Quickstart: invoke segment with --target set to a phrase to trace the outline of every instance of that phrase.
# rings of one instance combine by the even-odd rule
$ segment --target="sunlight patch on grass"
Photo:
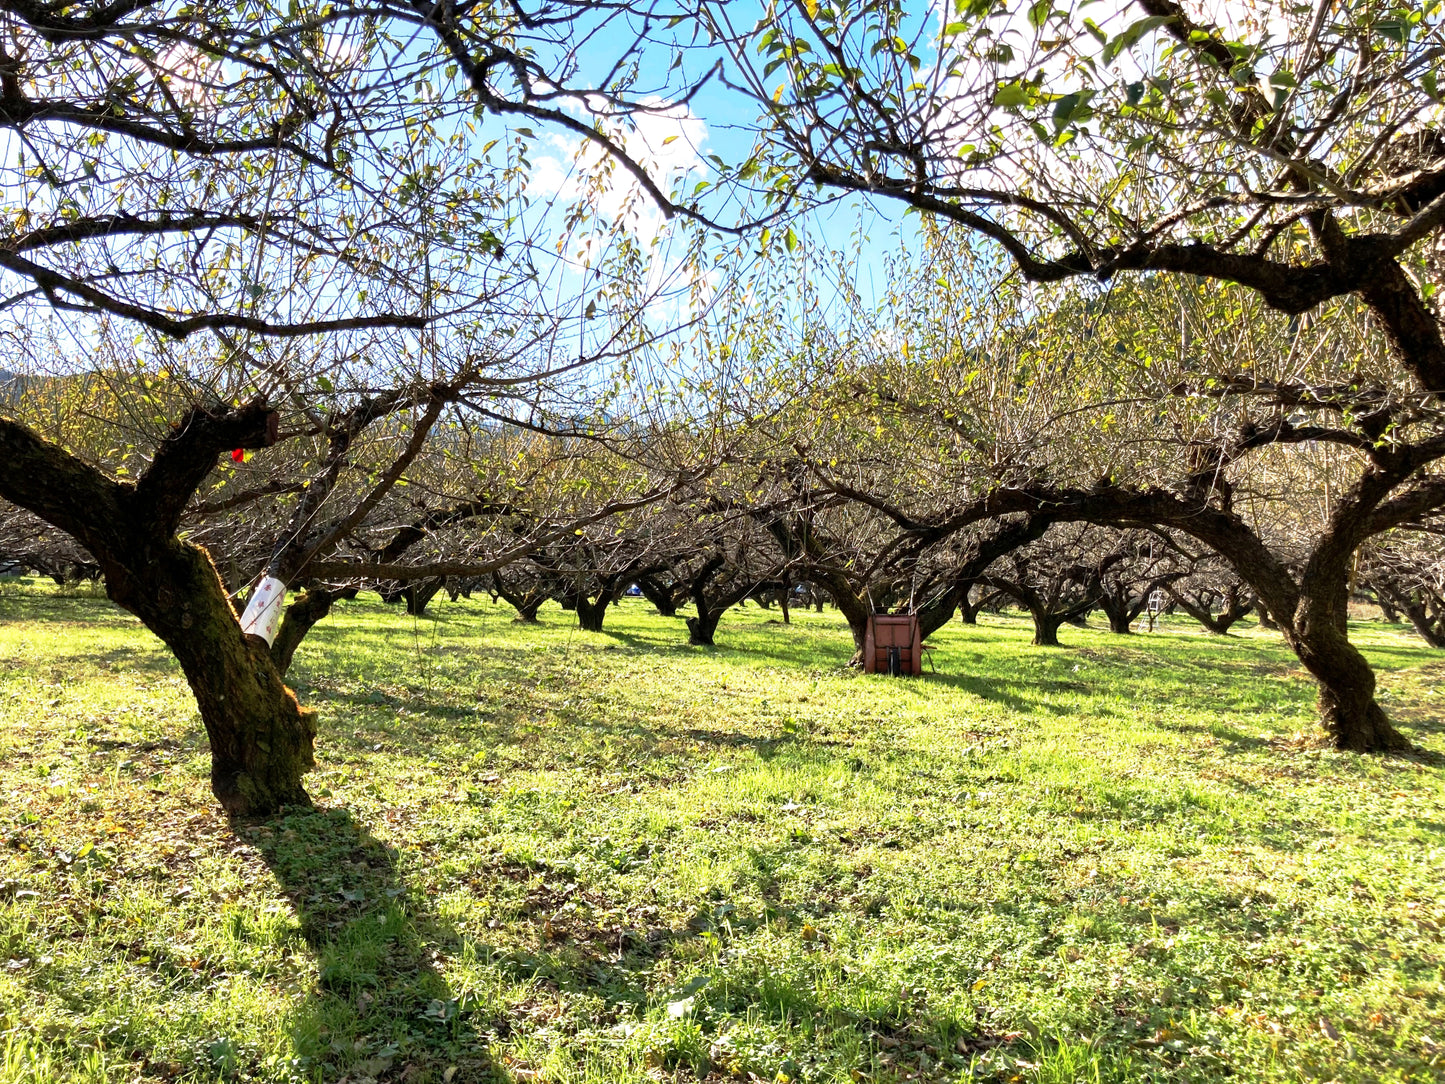
[[[630,600],[608,613],[608,631],[585,634],[553,606],[530,628],[486,600],[437,605],[421,619],[366,599],[342,605],[304,644],[291,678],[321,719],[314,810],[230,825],[210,800],[204,737],[179,668],[138,624],[103,601],[6,586],[0,611],[0,1081],[644,1081],[662,1079],[840,1081],[1437,1080],[1445,1063],[1444,789],[1439,768],[1419,758],[1358,758],[1312,748],[1314,690],[1276,637],[1256,629],[1217,639],[1179,627],[1127,638],[1067,627],[1064,650],[1031,647],[1027,623],[1009,614],[937,633],[939,675],[912,682],[867,677],[844,669],[852,644],[835,614],[732,611],[711,650],[687,647],[683,625]],[[1352,634],[1379,668],[1383,703],[1419,744],[1440,750],[1443,663],[1395,627],[1361,625]]]

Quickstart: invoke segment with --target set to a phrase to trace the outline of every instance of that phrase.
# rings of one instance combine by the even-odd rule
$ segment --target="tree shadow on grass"
[[[305,1078],[440,1081],[450,1068],[452,1084],[501,1080],[491,1065],[485,1039],[465,997],[457,998],[435,966],[444,947],[459,937],[410,891],[398,868],[398,852],[375,837],[346,809],[296,809],[270,820],[238,819],[231,821],[234,834],[258,849],[294,907],[304,939],[318,966],[317,984],[289,1021],[296,1068]]]
[[[402,873],[399,852],[378,839],[346,809],[294,810],[268,821],[233,819],[232,832],[259,851],[295,909],[303,938],[317,965],[317,982],[288,1020],[296,1075],[305,1079],[395,1084],[487,1084],[524,1078],[507,1059],[493,1060],[493,1046],[526,1029],[562,995],[597,997],[593,1023],[642,1012],[649,1002],[652,963],[679,939],[697,936],[693,929],[664,926],[657,907],[637,902],[620,912],[585,887],[549,874],[545,868],[505,862],[485,864],[470,889],[475,896],[497,895],[504,882],[523,883],[527,896],[516,928],[503,947],[460,930],[434,912]],[[450,985],[440,968],[449,959],[461,962],[463,972],[483,970],[482,991]]]

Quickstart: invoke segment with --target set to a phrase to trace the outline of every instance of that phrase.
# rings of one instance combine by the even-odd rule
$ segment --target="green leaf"
[[[1018,107],[1027,104],[1029,97],[1029,88],[1018,81],[1006,84],[1000,85],[995,94],[993,100],[994,106],[1009,107]]]
[[[1379,35],[1402,45],[1410,38],[1410,26],[1408,22],[1401,19],[1385,19],[1374,23],[1374,29]]]
[[[796,249],[798,242],[797,237],[793,229],[789,227],[784,236],[784,243],[787,250],[791,253]]]
[[[1060,132],[1076,119],[1084,119],[1087,104],[1094,92],[1090,90],[1079,90],[1062,96],[1056,101],[1052,116],[1055,132]]]
[[[1148,16],[1134,22],[1105,44],[1102,53],[1102,60],[1106,65],[1110,63],[1122,52],[1130,48],[1149,32],[1173,20],[1174,16]]]

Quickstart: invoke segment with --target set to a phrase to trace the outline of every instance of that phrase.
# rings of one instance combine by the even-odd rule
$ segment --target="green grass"
[[[344,605],[304,644],[292,677],[304,702],[321,709],[315,812],[228,825],[209,798],[204,740],[179,669],[132,619],[100,600],[10,584],[0,600],[0,1081],[618,1081],[724,1079],[779,1081],[1431,1081],[1445,1078],[1445,786],[1432,758],[1356,758],[1314,746],[1313,688],[1275,637],[1254,629],[1216,640],[1185,628],[1127,638],[1065,628],[1065,650],[1031,648],[1025,622],[1007,616],[937,634],[939,676],[904,682],[845,671],[851,644],[836,615],[798,614],[788,628],[755,606],[726,616],[715,651],[685,647],[683,625],[631,600],[608,615],[609,632],[583,634],[555,607],[532,629],[486,601],[445,605],[420,621],[369,600]],[[1395,627],[1364,624],[1353,633],[1379,668],[1385,704],[1422,747],[1441,751],[1445,661]]]

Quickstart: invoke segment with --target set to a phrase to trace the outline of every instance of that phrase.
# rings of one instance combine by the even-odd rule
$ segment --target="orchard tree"
[[[163,640],[185,670],[212,745],[212,787],[227,812],[252,815],[307,800],[300,778],[312,763],[315,721],[284,685],[266,639],[246,636],[211,556],[180,533],[193,499],[225,457],[266,459],[292,440],[312,444],[293,474],[264,483],[295,486],[264,565],[278,584],[293,583],[346,547],[414,462],[440,418],[463,410],[486,416],[494,392],[515,401],[523,386],[604,357],[615,363],[656,333],[637,301],[669,290],[664,275],[635,276],[638,242],[574,244],[618,171],[638,189],[618,214],[649,198],[664,215],[691,211],[669,199],[679,176],[630,136],[659,109],[656,97],[633,86],[624,10],[556,0],[464,12],[449,6],[163,3],[6,8],[0,63],[0,125],[8,134],[3,174],[8,231],[0,240],[0,277],[8,339],[29,374],[63,380],[95,370],[115,385],[166,381],[167,389],[113,397],[112,417],[131,431],[129,472],[109,470],[110,458],[0,404],[0,496],[75,538],[103,570],[107,593]],[[579,166],[578,205],[555,213],[528,196],[530,124],[542,123],[600,149]],[[376,475],[348,481],[350,450],[363,434],[383,431],[392,444]],[[600,36],[616,43],[620,63],[577,69],[577,47]],[[237,489],[200,498],[215,510],[241,514],[247,495]]]
[[[1095,561],[1098,571],[1099,607],[1107,616],[1111,633],[1129,635],[1133,623],[1168,586],[1181,579],[1188,571],[1170,538],[1143,531],[1109,532],[1099,539],[1101,556]]]
[[[1253,593],[1225,562],[1212,553],[1193,560],[1188,573],[1168,582],[1163,588],[1175,605],[1197,621],[1212,635],[1223,636],[1255,607]]]
[[[1061,501],[1104,522],[1176,527],[1220,551],[1247,580],[1320,686],[1323,722],[1336,747],[1364,752],[1406,747],[1375,700],[1373,672],[1346,636],[1350,568],[1366,539],[1445,505],[1445,482],[1435,465],[1445,456],[1445,343],[1436,302],[1445,207],[1445,144],[1437,70],[1442,41],[1440,3],[1404,10],[1376,0],[1347,8],[1297,5],[1193,7],[1171,0],[1144,0],[1110,13],[1033,3],[953,6],[947,16],[893,0],[870,0],[858,6],[791,0],[744,24],[734,6],[701,0],[698,10],[712,39],[731,57],[727,77],[757,105],[764,147],[742,172],[765,176],[780,203],[852,192],[917,211],[959,235],[956,245],[990,245],[1032,283],[1151,283],[1178,276],[1227,286],[1234,312],[1206,305],[1218,333],[1239,337],[1250,320],[1278,328],[1366,326],[1373,341],[1314,366],[1278,331],[1268,366],[1245,367],[1231,350],[1179,365],[1171,382],[1140,381],[1134,394],[1216,402],[1215,425],[1182,427],[1177,446],[1192,461],[1167,484],[1121,468],[1132,448],[1092,461],[1107,470],[1089,492],[1042,477],[1016,486],[1021,508],[1053,508]],[[1260,449],[1307,444],[1347,451],[1348,470],[1299,567],[1290,567],[1231,502],[1231,478]]]
[[[1372,588],[1383,608],[1404,616],[1424,641],[1433,648],[1445,648],[1445,548],[1440,544],[1445,527],[1438,521],[1418,524],[1414,530],[1398,530],[1381,537],[1365,554],[1360,573],[1361,580]]]
[[[1445,480],[1432,465],[1444,443],[1433,398],[1421,396],[1397,370],[1365,307],[1342,298],[1321,319],[1281,318],[1245,291],[1163,278],[1113,286],[1109,294],[1073,289],[1038,291],[1014,352],[978,351],[963,334],[952,335],[943,297],[954,288],[930,258],[889,308],[897,339],[917,361],[894,360],[866,408],[885,432],[905,433],[915,450],[954,441],[956,468],[935,477],[955,481],[928,489],[906,484],[855,492],[920,538],[979,522],[982,517],[1026,513],[1119,527],[1165,528],[1203,543],[1228,560],[1320,684],[1322,716],[1334,744],[1361,752],[1406,746],[1375,703],[1373,672],[1346,638],[1346,612],[1356,543],[1425,516],[1445,498]],[[1346,393],[1342,372],[1396,405],[1389,435],[1374,429],[1381,418],[1352,413],[1327,391]],[[861,490],[815,460],[813,470],[835,494]]]

